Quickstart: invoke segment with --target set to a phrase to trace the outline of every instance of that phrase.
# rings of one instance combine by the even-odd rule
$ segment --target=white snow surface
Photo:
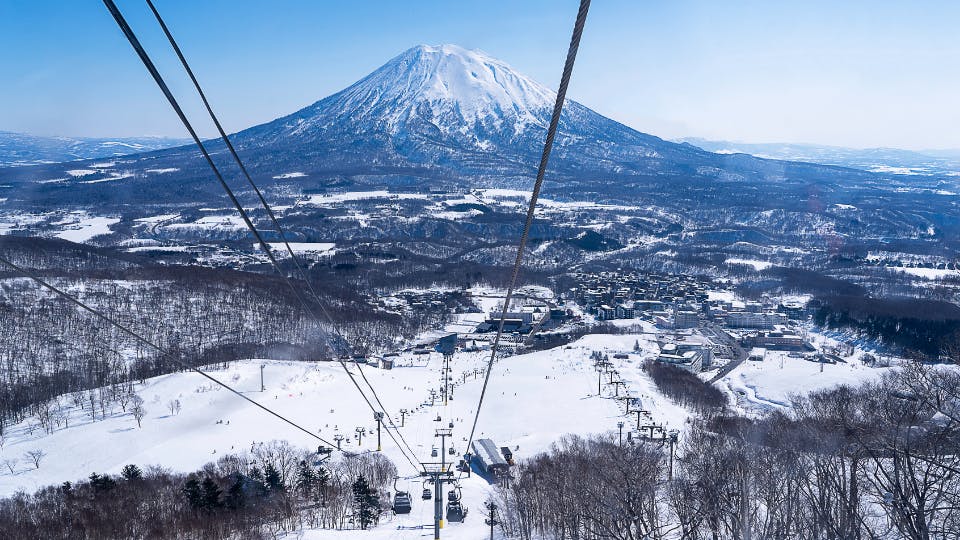
[[[722,379],[721,383],[735,393],[734,398],[739,397],[747,409],[760,410],[789,407],[790,395],[797,393],[805,393],[842,384],[855,385],[880,377],[883,373],[895,368],[875,368],[866,366],[859,361],[852,358],[846,363],[822,364],[823,372],[820,363],[799,358],[789,357],[786,351],[768,351],[763,361],[745,361]]]
[[[304,242],[289,242],[290,248],[295,254],[300,253],[319,254],[323,255],[330,254],[335,250],[336,244],[332,243]],[[282,255],[287,254],[286,245],[282,242],[272,242],[268,244],[272,249],[277,251]],[[259,248],[259,244],[253,244],[255,250]]]
[[[774,265],[768,261],[754,260],[756,259],[729,258],[724,261],[727,264],[751,266],[757,271],[761,271],[769,268]]]
[[[299,202],[302,204],[321,206],[351,201],[375,199],[395,199],[399,200],[408,199],[428,199],[428,194],[412,193],[392,193],[386,190],[373,190],[369,191],[345,192],[336,192],[309,196],[306,200]]]
[[[29,434],[27,421],[9,428],[0,459],[19,458],[27,451],[41,447],[48,454],[37,470],[20,458],[15,474],[0,471],[0,495],[86,477],[92,472],[118,473],[126,463],[159,464],[180,471],[192,471],[226,453],[248,449],[253,442],[285,438],[298,445],[312,448],[318,442],[194,373],[176,373],[153,378],[135,389],[144,400],[147,414],[140,429],[129,412],[114,410],[106,420],[91,421],[87,414],[70,406],[71,426],[45,435],[40,428]],[[510,445],[521,458],[542,451],[564,433],[611,433],[622,416],[615,399],[596,396],[597,377],[589,357],[591,350],[630,351],[638,339],[649,352],[654,346],[643,336],[617,335],[592,335],[575,342],[573,346],[500,359],[494,369],[477,430],[477,437],[492,437],[500,445]],[[358,425],[376,429],[371,414],[338,363],[311,363],[245,359],[210,374],[331,441],[337,431],[350,435]],[[417,356],[405,352],[393,370],[363,369],[390,412],[403,407],[414,411],[401,430],[421,460],[429,460],[436,415],[455,423],[454,448],[462,453],[483,380],[472,376],[472,370],[485,364],[488,352],[457,353],[453,361],[453,378],[459,382],[468,371],[467,382],[459,384],[449,405],[424,406],[442,363],[441,355]],[[687,414],[655,392],[651,382],[638,369],[640,355],[632,355],[636,360],[622,361],[622,374],[636,394],[649,396],[645,404],[654,411],[654,419],[680,426]],[[478,513],[486,483],[476,477],[466,481],[464,493],[472,493],[467,502]],[[411,467],[384,434],[384,450],[404,475],[412,474]],[[367,437],[359,449],[355,442],[346,442],[344,448],[354,451],[371,451],[373,441]],[[165,406],[172,399],[180,399],[182,412],[172,416]],[[265,364],[266,392],[260,392],[259,365]]]
[[[208,215],[190,223],[175,223],[164,226],[167,228],[177,230],[175,229],[195,230],[193,229],[226,231],[243,230],[247,228],[241,216],[237,215]]]
[[[135,222],[150,224],[157,224],[166,221],[172,220],[180,217],[180,214],[176,213],[166,214],[134,219]]]
[[[59,224],[65,225],[64,229],[55,235],[56,237],[73,242],[82,243],[90,240],[95,237],[112,233],[110,226],[120,222],[120,218],[114,218],[90,216],[80,216],[75,220],[65,220]]]
[[[894,271],[899,272],[924,279],[931,280],[936,280],[948,277],[960,277],[960,270],[954,269],[943,269],[916,267],[887,267]]]
[[[459,117],[463,122],[436,122],[437,129],[449,131],[454,129],[470,131],[491,121],[499,129],[501,121],[508,121],[514,132],[519,133],[532,124],[543,124],[543,111],[554,105],[555,93],[483,52],[448,44],[436,46],[420,45],[402,53],[377,70],[339,94],[336,99],[343,112],[355,117],[364,117],[381,103],[400,104],[415,101],[413,105],[388,107],[384,118],[378,118],[376,123],[385,125],[387,131],[395,131],[408,120],[408,116],[428,108],[432,118]],[[309,121],[294,127],[294,132],[309,128]]]

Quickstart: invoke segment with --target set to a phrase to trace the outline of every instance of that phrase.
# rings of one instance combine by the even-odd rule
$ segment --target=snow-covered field
[[[106,420],[91,422],[86,413],[71,408],[71,425],[46,436],[40,428],[28,433],[28,422],[9,428],[0,459],[16,459],[15,473],[0,472],[0,495],[86,477],[92,472],[118,473],[126,463],[157,464],[188,472],[227,453],[248,449],[253,442],[286,439],[300,446],[315,447],[317,441],[290,427],[194,373],[176,373],[147,380],[136,392],[145,400],[147,414],[140,429],[129,412],[113,411]],[[596,396],[597,376],[588,357],[594,349],[611,353],[631,350],[638,339],[648,350],[651,344],[642,336],[592,334],[565,348],[505,358],[495,366],[477,430],[477,437],[492,437],[499,445],[510,445],[519,458],[544,450],[564,433],[613,433],[622,415],[607,387],[603,398]],[[331,441],[337,432],[348,436],[343,449],[368,452],[374,448],[375,435],[365,437],[361,447],[351,438],[357,426],[376,432],[372,415],[338,364],[247,360],[233,363],[228,369],[211,372],[214,376]],[[458,353],[453,362],[454,398],[446,405],[429,406],[429,389],[435,387],[441,363],[440,355],[401,355],[394,370],[363,369],[393,415],[402,407],[413,411],[401,430],[421,460],[429,461],[437,415],[455,424],[453,447],[462,454],[482,384],[482,375],[474,377],[473,370],[484,366],[488,352]],[[624,377],[658,421],[680,424],[686,414],[657,393],[649,380],[637,369],[639,354],[621,362]],[[475,538],[485,529],[479,514],[489,486],[481,478],[464,479],[463,494],[472,513],[465,524],[449,524],[444,537]],[[410,531],[396,529],[430,522],[433,506],[416,500],[413,514],[380,525],[384,538],[409,537]],[[383,449],[396,463],[402,476],[412,476],[414,471],[384,434]],[[40,448],[48,453],[37,470],[23,458],[24,452]],[[419,492],[420,479],[408,478],[400,480],[413,493]],[[175,398],[182,403],[181,413],[172,415],[166,405]],[[260,364],[265,365],[266,392],[260,392]]]
[[[759,271],[765,270],[771,267],[772,263],[765,261],[751,259],[733,258],[729,258],[725,260],[725,264],[732,265],[738,265],[751,266],[754,270]]]
[[[842,384],[856,385],[880,377],[883,373],[896,368],[876,368],[865,366],[861,361],[851,358],[847,363],[825,364],[792,357],[786,351],[768,351],[763,361],[746,361],[720,380],[719,384],[727,387],[732,393],[731,397],[747,410],[755,411],[789,406],[790,395],[797,393],[805,393]]]
[[[165,225],[165,229],[195,231],[232,231],[245,230],[246,227],[242,219],[239,215],[231,214],[225,215],[213,215],[205,216],[191,223],[176,223]]]
[[[66,220],[60,224],[65,225],[64,229],[56,235],[56,237],[73,242],[85,242],[95,237],[103,235],[111,234],[110,226],[120,222],[120,218],[113,218],[90,216],[80,216],[75,220]]]
[[[305,205],[322,206],[350,201],[366,200],[373,199],[394,199],[398,200],[411,199],[428,199],[428,194],[410,193],[394,193],[384,190],[374,190],[372,191],[342,192],[313,195],[300,203]]]
[[[273,176],[272,178],[277,179],[282,179],[299,178],[308,176],[302,172],[289,172]]]
[[[295,254],[328,255],[332,254],[335,250],[336,244],[332,243],[300,242],[289,242],[290,248]],[[282,256],[287,253],[285,245],[281,242],[269,243],[270,248],[280,253]],[[259,244],[253,244],[254,249],[259,249]]]
[[[960,270],[954,269],[943,269],[916,267],[889,267],[891,271],[899,272],[924,279],[933,280],[942,279],[948,277],[960,277]]]

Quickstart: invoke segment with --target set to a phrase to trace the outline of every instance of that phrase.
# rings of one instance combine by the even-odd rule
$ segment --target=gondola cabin
[[[409,493],[403,491],[399,491],[394,495],[393,509],[396,514],[409,514],[412,509],[412,502]]]

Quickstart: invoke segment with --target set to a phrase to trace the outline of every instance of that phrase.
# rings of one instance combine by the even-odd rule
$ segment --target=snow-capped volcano
[[[291,117],[285,125],[294,135],[312,128],[311,119],[345,117],[396,133],[412,122],[424,121],[432,124],[445,133],[508,128],[519,134],[528,124],[544,125],[543,113],[552,106],[556,94],[529,78],[516,72],[508,65],[481,52],[468,50],[455,45],[429,46],[421,45],[405,51],[368,76],[341,92]]]
[[[537,162],[525,158],[536,155],[543,141],[556,93],[485,53],[451,45],[430,46],[420,45],[405,51],[353,85],[288,116],[237,134],[240,146],[272,146],[276,144],[297,148],[303,155],[360,161],[381,166],[454,167],[459,171],[487,175],[512,169],[509,174],[526,174]],[[663,145],[689,153],[689,149],[637,132],[569,100],[565,106],[557,142],[557,159],[563,161],[568,150],[577,147],[578,168],[592,162],[604,169],[612,167],[608,160],[625,161],[663,157],[658,147]]]

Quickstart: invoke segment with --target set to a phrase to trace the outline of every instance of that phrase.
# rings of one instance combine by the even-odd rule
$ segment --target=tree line
[[[387,508],[387,492],[397,474],[394,464],[379,453],[351,455],[328,459],[280,440],[254,445],[250,451],[225,456],[191,474],[175,473],[159,467],[124,466],[120,475],[92,473],[87,479],[44,488],[31,495],[20,493],[0,501],[0,538],[33,539],[162,539],[169,538],[224,539],[266,539],[308,528],[317,529],[366,528],[377,523]]]

